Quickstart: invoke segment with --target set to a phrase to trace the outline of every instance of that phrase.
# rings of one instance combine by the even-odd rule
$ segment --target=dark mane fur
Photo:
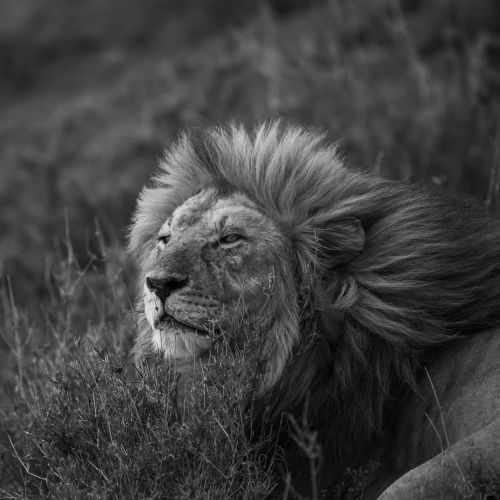
[[[174,208],[206,186],[220,184],[245,193],[258,203],[290,238],[295,248],[298,292],[305,304],[302,322],[302,341],[274,393],[270,410],[274,414],[300,408],[308,397],[312,423],[323,429],[339,459],[366,444],[382,427],[392,399],[402,387],[415,387],[419,367],[443,344],[464,335],[470,335],[500,324],[500,224],[476,204],[447,199],[420,189],[345,168],[333,148],[323,145],[323,135],[297,127],[286,127],[271,122],[251,132],[235,125],[183,135],[165,159],[152,187],[143,190],[130,236],[130,246],[140,260],[151,246],[158,228]],[[360,222],[365,235],[364,248],[345,261],[339,258],[336,244],[349,245],[349,235],[339,230],[338,222],[352,219]]]

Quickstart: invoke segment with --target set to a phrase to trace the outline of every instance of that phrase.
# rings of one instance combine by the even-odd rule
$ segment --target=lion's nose
[[[173,292],[185,286],[188,281],[188,277],[181,275],[173,275],[166,277],[162,278],[146,277],[146,284],[149,290],[153,292],[163,301]]]

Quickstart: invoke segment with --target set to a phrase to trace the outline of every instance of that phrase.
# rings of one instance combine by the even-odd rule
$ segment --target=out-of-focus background
[[[99,221],[105,240],[122,243],[138,191],[154,170],[157,159],[182,128],[232,119],[250,124],[280,116],[324,129],[339,144],[349,163],[393,177],[428,183],[487,200],[495,165],[500,133],[500,4],[495,0],[259,0],[88,0],[81,2],[62,0],[1,0],[0,25],[0,273],[10,276],[17,302],[36,310],[46,294],[53,255],[68,227],[77,257],[82,263],[95,248],[95,220]]]

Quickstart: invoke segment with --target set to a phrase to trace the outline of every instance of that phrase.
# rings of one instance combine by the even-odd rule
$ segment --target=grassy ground
[[[0,471],[0,497],[94,498],[160,498],[166,490],[172,498],[192,498],[193,491],[210,498],[261,498],[275,486],[269,471],[273,458],[261,453],[268,437],[250,440],[245,430],[247,415],[238,410],[248,388],[244,384],[230,393],[216,380],[199,387],[194,412],[180,408],[167,377],[154,371],[132,382],[120,370],[134,335],[134,271],[123,249],[124,236],[138,190],[154,169],[157,157],[183,127],[233,119],[250,124],[279,116],[323,128],[339,144],[349,163],[392,177],[426,183],[436,188],[479,198],[494,210],[499,208],[500,120],[500,54],[495,5],[480,1],[472,16],[463,2],[414,2],[352,1],[272,2],[238,14],[244,2],[210,2],[204,14],[191,2],[174,2],[172,9],[123,14],[129,28],[112,37],[112,25],[93,23],[104,14],[97,8],[62,20],[77,23],[74,30],[33,32],[33,43],[1,38],[0,149],[0,252],[2,331],[0,342]]]

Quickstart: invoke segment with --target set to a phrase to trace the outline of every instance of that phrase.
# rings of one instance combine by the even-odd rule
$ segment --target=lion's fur
[[[358,452],[381,428],[395,398],[403,387],[415,387],[421,366],[448,342],[500,324],[500,224],[476,204],[450,199],[405,184],[388,181],[370,174],[345,168],[335,148],[324,144],[324,136],[314,131],[273,122],[251,131],[237,125],[184,133],[164,159],[151,187],[146,188],[141,194],[130,235],[130,247],[143,267],[160,226],[176,207],[205,187],[216,185],[243,192],[260,206],[292,241],[295,252],[295,279],[302,306],[302,337],[282,379],[274,388],[272,412],[276,414],[302,407],[307,397],[312,424],[322,427],[330,447],[340,458]],[[343,225],[343,221],[354,221],[362,227],[363,239],[350,223]]]

